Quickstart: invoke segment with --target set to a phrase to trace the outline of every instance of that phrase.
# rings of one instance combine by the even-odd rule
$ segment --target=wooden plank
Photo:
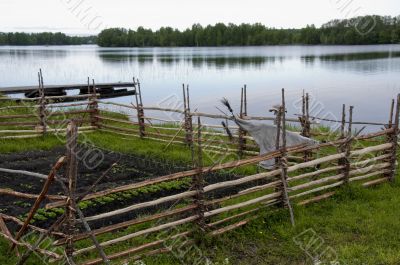
[[[302,206],[312,203],[321,201],[321,200],[334,196],[336,192],[334,190],[333,192],[329,192],[315,197],[310,199],[305,200],[298,203],[297,205]]]
[[[364,187],[368,187],[379,184],[386,182],[388,182],[390,179],[386,177],[382,178],[381,178],[367,182],[363,183],[362,186]]]
[[[197,219],[198,217],[199,216],[195,215],[183,219],[164,224],[153,227],[135,232],[130,234],[100,243],[100,246],[103,247],[109,246],[122,242],[138,237],[144,235],[151,233],[156,232],[173,227],[191,222]],[[77,250],[72,254],[76,256],[87,252],[95,249],[95,246],[91,246],[89,247]]]
[[[13,196],[21,198],[30,199],[36,199],[41,195],[35,194],[31,194],[19,192],[15,191],[11,189],[4,189],[0,188],[0,194],[3,195]],[[66,196],[54,195],[45,195],[45,198],[51,200],[65,200],[66,198]]]
[[[117,230],[140,224],[151,221],[157,220],[163,218],[169,217],[190,211],[196,208],[196,204],[192,204],[185,207],[167,211],[162,213],[157,214],[146,217],[135,219],[115,224],[97,229],[91,232],[95,235],[100,235],[106,233],[112,232]],[[73,240],[77,241],[88,238],[90,235],[87,233],[81,233],[83,234],[74,235]],[[53,245],[58,246],[66,243],[66,239],[61,239],[54,242]]]

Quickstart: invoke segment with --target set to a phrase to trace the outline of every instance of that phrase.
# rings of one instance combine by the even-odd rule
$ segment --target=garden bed
[[[106,171],[115,163],[118,163],[107,174],[92,192],[108,189],[186,170],[191,169],[190,165],[158,159],[136,154],[125,154],[96,148],[92,149],[82,146],[79,150],[82,157],[91,150],[101,151],[102,162],[96,167],[92,169],[87,167],[84,159],[79,163],[78,172],[78,181],[77,194],[83,193]],[[88,201],[84,201],[79,204],[85,215],[89,216],[107,212],[134,204],[148,201],[182,192],[191,189],[192,183],[191,177],[181,180],[173,181],[151,186],[112,194]],[[50,150],[40,150],[6,154],[0,154],[0,167],[35,172],[47,175],[57,159],[66,153],[65,147],[57,147]],[[24,175],[1,173],[0,189],[10,189],[17,192],[32,194],[39,194],[43,186],[44,180]],[[0,198],[0,212],[23,219],[26,213],[28,213],[34,201],[33,199],[25,199],[3,194]],[[153,213],[171,207],[174,203],[169,202],[155,207],[142,209],[91,223],[91,227],[95,228],[136,218],[140,215]],[[50,226],[58,215],[64,212],[64,208],[57,208],[46,210],[42,207],[51,200],[45,200],[36,214],[34,220],[35,225],[43,228]],[[222,181],[235,179],[242,177],[232,172],[222,173],[212,173],[204,175],[206,183],[211,184]],[[214,198],[219,198],[236,192],[236,191],[252,184],[245,184],[239,187],[230,188],[209,194]],[[50,186],[49,195],[64,195],[59,183],[55,182]],[[58,173],[59,176],[65,176],[65,170],[61,169]]]

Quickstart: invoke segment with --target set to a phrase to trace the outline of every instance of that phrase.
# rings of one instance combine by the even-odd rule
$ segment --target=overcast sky
[[[125,0],[0,0],[0,31],[23,31],[27,32],[48,31],[60,31],[71,34],[94,34],[107,27],[116,27],[135,28],[142,26],[157,29],[162,26],[171,26],[175,28],[184,29],[195,23],[199,23],[203,25],[212,24],[219,22],[248,23],[260,22],[270,27],[283,28],[298,28],[310,24],[320,25],[332,19],[351,17],[368,14],[389,15],[395,16],[400,15],[400,0],[304,0],[300,1],[292,0],[199,0],[195,1],[189,0],[145,0],[139,1]]]

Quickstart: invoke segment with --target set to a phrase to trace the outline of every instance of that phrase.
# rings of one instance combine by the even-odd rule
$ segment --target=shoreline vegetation
[[[308,25],[304,28],[298,29],[284,29],[270,28],[260,23],[252,24],[239,24],[241,25],[218,23],[214,25],[203,26],[199,24],[195,24],[190,28],[182,31],[171,27],[163,27],[155,31],[140,26],[136,30],[120,28],[111,28],[103,30],[98,36],[68,36],[63,33],[23,33],[19,32],[13,33],[0,33],[0,45],[71,45],[96,44],[101,47],[197,47],[220,46],[255,46],[278,45],[360,45],[383,44],[395,44],[400,43],[400,17],[382,16],[372,15],[340,20],[332,20],[318,28],[313,25]]]

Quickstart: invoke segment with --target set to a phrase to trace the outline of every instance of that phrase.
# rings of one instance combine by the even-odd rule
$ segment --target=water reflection
[[[34,49],[36,50],[22,49],[10,49],[8,50],[0,49],[0,57],[15,57],[19,59],[20,58],[32,57],[41,58],[62,58],[67,56],[67,51],[65,50],[40,50]]]
[[[218,57],[210,56],[202,56],[194,55],[194,56],[170,54],[164,54],[160,55],[154,54],[141,54],[107,53],[101,52],[103,53],[98,53],[98,57],[105,63],[115,64],[122,63],[139,63],[140,65],[151,64],[166,66],[176,65],[184,63],[194,68],[210,67],[214,67],[218,69],[226,68],[239,68],[256,67],[260,68],[267,63],[272,64],[279,62],[280,64],[289,57],[277,56],[271,56],[265,57],[261,56],[241,57],[217,56]]]

